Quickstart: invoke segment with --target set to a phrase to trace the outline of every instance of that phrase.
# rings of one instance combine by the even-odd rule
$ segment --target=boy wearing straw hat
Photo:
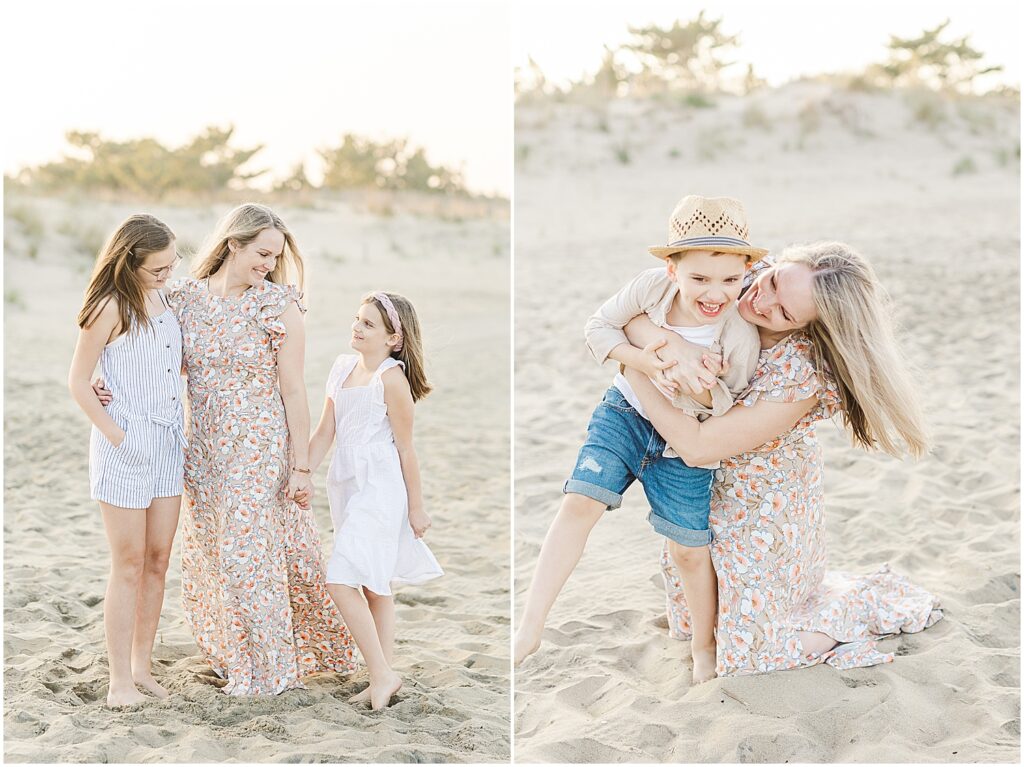
[[[669,245],[650,248],[652,255],[665,261],[665,266],[643,271],[601,307],[586,323],[587,346],[599,364],[610,358],[646,373],[673,405],[703,418],[724,414],[747,386],[759,360],[760,345],[757,330],[739,316],[736,306],[747,267],[768,253],[749,244],[746,217],[741,203],[730,198],[706,198],[690,194],[679,202],[670,219]],[[640,481],[651,508],[648,519],[655,531],[667,538],[669,551],[682,576],[684,591],[690,611],[695,684],[715,677],[715,617],[717,610],[717,584],[708,546],[713,537],[708,523],[714,467],[688,467],[657,433],[621,370],[591,417],[587,437],[563,493],[582,495],[611,509],[620,507],[623,493],[634,480]],[[642,314],[692,343],[722,354],[723,371],[710,390],[698,397],[675,393],[669,364],[660,360],[653,346],[640,351],[629,344],[622,329],[632,318]]]

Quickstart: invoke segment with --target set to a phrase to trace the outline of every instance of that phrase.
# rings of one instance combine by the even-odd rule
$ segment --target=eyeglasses
[[[139,268],[149,273],[159,280],[170,275],[170,274],[183,259],[178,253],[175,253],[175,260],[169,265],[155,270],[140,266]]]

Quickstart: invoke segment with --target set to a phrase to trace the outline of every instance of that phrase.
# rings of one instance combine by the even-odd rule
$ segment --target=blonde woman
[[[325,587],[321,545],[311,511],[294,501],[313,492],[308,457],[309,415],[304,378],[304,332],[299,290],[286,282],[293,277],[302,285],[303,259],[289,229],[278,215],[264,205],[243,204],[224,216],[201,255],[193,276],[168,295],[182,326],[191,418],[185,468],[186,499],[182,546],[182,593],[186,617],[199,646],[232,695],[275,694],[301,685],[300,677],[321,670],[350,671],[355,667],[351,639]]]
[[[752,674],[826,662],[841,667],[864,666],[893,660],[876,649],[875,638],[898,631],[920,631],[942,617],[935,597],[885,568],[862,577],[826,572],[821,450],[815,436],[815,422],[840,412],[856,445],[899,455],[904,449],[917,457],[926,450],[926,440],[912,380],[895,343],[883,292],[868,262],[842,243],[819,243],[787,249],[774,263],[759,263],[738,306],[743,318],[757,326],[762,352],[748,392],[726,415],[702,423],[674,408],[646,377],[629,369],[627,377],[657,430],[690,466],[721,460],[713,488],[710,523],[715,537],[710,549],[719,583],[716,675]],[[516,640],[517,662],[537,649],[546,615],[599,515],[558,514],[545,540]],[[665,359],[677,359],[692,392],[710,384],[717,369],[705,370],[706,349],[695,348],[639,317],[625,328],[632,345],[659,349]],[[679,576],[669,557],[661,557],[667,590],[670,636],[688,639],[690,624]]]
[[[184,440],[180,396],[181,332],[162,290],[178,260],[174,235],[167,225],[149,214],[136,214],[119,224],[100,253],[78,317],[80,331],[69,375],[71,395],[93,423],[90,445],[90,494],[99,504],[111,552],[111,570],[104,601],[104,619],[110,680],[107,697],[109,707],[145,702],[141,688],[162,699],[169,693],[151,674],[151,655],[165,591],[165,577],[179,515]],[[118,403],[106,411],[93,395],[89,379],[98,364]]]

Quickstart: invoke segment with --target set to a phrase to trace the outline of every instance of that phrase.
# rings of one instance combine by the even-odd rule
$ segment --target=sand
[[[869,257],[895,301],[905,353],[918,369],[935,445],[931,455],[916,464],[854,450],[837,425],[818,427],[825,451],[828,542],[832,568],[868,573],[884,561],[941,597],[946,618],[924,632],[885,640],[880,649],[898,654],[893,664],[844,672],[823,666],[759,676],[723,679],[690,689],[689,643],[667,638],[658,555],[661,540],[648,528],[643,492],[633,489],[620,510],[606,514],[549,619],[542,647],[515,672],[515,756],[521,762],[1018,762],[1019,753],[1019,103],[975,100],[948,103],[914,94],[850,93],[822,83],[801,83],[695,109],[666,102],[520,105],[517,109],[515,308],[515,590],[519,612],[544,533],[553,517],[591,412],[614,373],[593,363],[583,344],[582,327],[589,313],[639,270],[656,265],[645,246],[664,243],[669,212],[685,193],[736,196],[746,203],[753,240],[772,249],[818,239],[843,239]]]
[[[185,207],[29,198],[8,194],[5,207],[5,280],[4,753],[8,762],[308,762],[507,761],[509,754],[509,354],[509,232],[507,203],[438,204],[424,198],[375,199],[361,204],[315,200],[304,207],[276,206],[295,234],[309,262],[306,376],[314,422],[322,407],[324,382],[335,356],[347,349],[348,328],[363,293],[377,287],[409,295],[424,324],[428,369],[437,390],[417,407],[416,443],[421,463],[426,507],[435,522],[427,540],[447,573],[443,579],[398,591],[396,667],[406,680],[398,704],[380,713],[356,709],[345,700],[366,683],[365,670],[349,677],[323,673],[308,679],[307,687],[270,698],[230,698],[218,692],[185,624],[180,603],[180,555],[175,543],[155,655],[155,673],[173,694],[128,712],[106,709],[106,664],[101,610],[109,558],[97,506],[88,497],[87,461],[88,423],[68,394],[65,383],[77,332],[75,320],[98,238],[136,207],[153,212],[177,230],[181,244],[196,246],[231,203]],[[327,552],[333,536],[324,488],[326,464],[316,475],[315,514]]]

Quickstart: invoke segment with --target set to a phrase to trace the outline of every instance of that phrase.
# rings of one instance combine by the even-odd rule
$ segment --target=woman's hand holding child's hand
[[[409,521],[416,539],[422,538],[430,527],[432,523],[428,514],[421,509],[413,509],[409,511]]]
[[[301,508],[306,509],[310,508],[310,503],[314,495],[314,487],[311,479],[309,475],[303,472],[299,472],[292,470],[286,491],[286,497],[291,500],[295,501]]]

